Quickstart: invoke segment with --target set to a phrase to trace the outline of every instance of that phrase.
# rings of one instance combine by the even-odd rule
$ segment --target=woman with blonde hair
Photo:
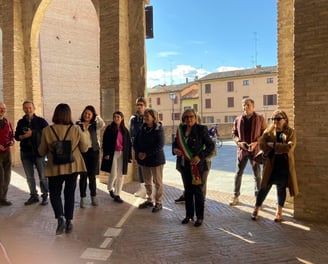
[[[206,158],[210,156],[215,147],[214,143],[208,133],[207,127],[199,124],[197,124],[197,115],[194,109],[186,109],[182,116],[182,122],[177,130],[176,140],[173,144],[173,152],[177,157],[176,169],[181,173],[184,185],[185,191],[184,195],[185,199],[186,217],[180,222],[185,225],[194,219],[194,214],[196,214],[197,219],[193,225],[197,227],[202,225],[204,217],[204,198],[203,187],[205,180],[204,175],[208,168]]]
[[[144,110],[144,123],[138,133],[134,141],[134,147],[136,154],[138,165],[142,166],[142,172],[144,177],[147,199],[145,202],[139,205],[140,209],[152,207],[152,212],[157,212],[162,209],[163,183],[163,170],[165,162],[164,147],[164,130],[161,123],[159,122],[157,110],[149,109]],[[154,196],[155,200],[155,206],[152,201],[152,184],[154,183],[156,191]]]
[[[272,114],[272,123],[263,133],[260,143],[261,150],[263,150],[265,159],[262,178],[261,187],[257,196],[254,210],[251,216],[252,220],[258,220],[258,211],[270,190],[273,184],[275,184],[277,189],[277,194],[278,206],[274,220],[276,222],[282,222],[282,211],[286,198],[286,188],[288,187],[291,196],[296,196],[298,193],[298,188],[294,160],[294,151],[296,144],[296,134],[294,129],[289,126],[287,114],[281,110],[275,110]]]

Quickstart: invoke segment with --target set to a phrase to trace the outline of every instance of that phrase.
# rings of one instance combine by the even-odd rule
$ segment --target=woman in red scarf
[[[177,131],[175,142],[173,144],[173,152],[177,157],[177,170],[181,173],[185,189],[185,197],[186,217],[182,220],[182,224],[186,224],[193,219],[195,211],[197,219],[194,224],[196,227],[202,224],[204,217],[204,205],[203,182],[202,178],[204,173],[207,169],[206,161],[205,158],[211,154],[215,146],[208,134],[207,126],[197,124],[197,117],[196,112],[192,109],[188,109],[183,113],[182,120],[183,124],[180,125]]]

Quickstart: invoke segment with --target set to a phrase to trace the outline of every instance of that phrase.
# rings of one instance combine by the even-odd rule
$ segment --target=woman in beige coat
[[[86,152],[88,147],[85,139],[84,139],[80,128],[72,123],[71,110],[69,105],[61,103],[56,108],[52,120],[54,124],[45,128],[44,128],[41,139],[41,143],[38,149],[40,156],[48,155],[48,161],[45,170],[45,176],[48,177],[49,183],[49,187],[50,201],[54,211],[55,217],[58,221],[58,225],[56,231],[56,235],[61,234],[65,231],[69,234],[72,230],[72,225],[71,221],[73,218],[75,191],[78,173],[87,171],[82,157],[81,152]],[[74,162],[58,165],[53,162],[54,143],[57,139],[51,127],[54,129],[60,140],[63,140],[67,130],[70,126],[69,134],[68,132],[66,140],[71,140],[74,160]],[[64,207],[63,205],[61,197],[62,188],[64,183]],[[65,223],[64,216],[66,220],[66,225]]]
[[[282,221],[282,211],[286,198],[286,188],[288,187],[291,196],[296,196],[298,193],[298,187],[295,168],[294,155],[294,151],[296,144],[296,135],[294,129],[288,126],[288,118],[285,112],[281,110],[275,110],[272,115],[272,124],[264,132],[260,142],[260,147],[263,151],[266,158],[264,164],[261,186],[261,188],[257,196],[254,210],[251,216],[252,220],[257,220],[258,216],[258,211],[274,183],[277,187],[278,207],[274,221],[278,222]]]

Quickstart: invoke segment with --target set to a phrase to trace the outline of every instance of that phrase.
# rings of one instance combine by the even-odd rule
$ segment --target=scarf
[[[176,135],[178,145],[180,150],[181,150],[183,155],[186,160],[191,161],[192,157],[193,157],[192,153],[189,148],[189,147],[186,142],[184,134],[182,128],[182,124],[180,124],[177,130],[177,137]],[[201,176],[200,175],[197,165],[193,164],[192,163],[190,168],[191,170],[192,180],[192,184],[194,185],[198,185],[202,184]]]

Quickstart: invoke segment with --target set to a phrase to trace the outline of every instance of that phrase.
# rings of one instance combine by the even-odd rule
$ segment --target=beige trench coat
[[[260,141],[260,149],[263,150],[264,154],[268,155],[272,149],[272,148],[267,145],[268,142],[274,142],[274,149],[275,153],[288,153],[289,174],[288,183],[288,188],[291,196],[296,196],[299,192],[296,174],[295,165],[294,152],[296,144],[296,135],[295,130],[291,128],[287,128],[284,132],[286,135],[286,143],[276,143],[276,134],[274,130],[270,132],[268,130],[265,130]],[[267,158],[264,164],[262,177],[261,188],[266,188],[270,178],[275,161],[274,156],[270,158]]]
[[[86,168],[81,152],[86,152],[88,148],[87,143],[80,128],[76,125],[73,125],[70,130],[66,138],[68,140],[72,140],[72,145],[74,160],[74,162],[66,164],[61,165],[57,165],[53,163],[53,142],[57,140],[53,132],[49,126],[44,128],[42,134],[41,143],[38,149],[40,155],[45,156],[43,155],[48,155],[48,161],[46,165],[45,172],[46,177],[62,175],[70,174],[75,173],[85,172]],[[59,139],[63,139],[67,130],[69,126],[68,125],[54,124],[53,127],[58,135]]]

